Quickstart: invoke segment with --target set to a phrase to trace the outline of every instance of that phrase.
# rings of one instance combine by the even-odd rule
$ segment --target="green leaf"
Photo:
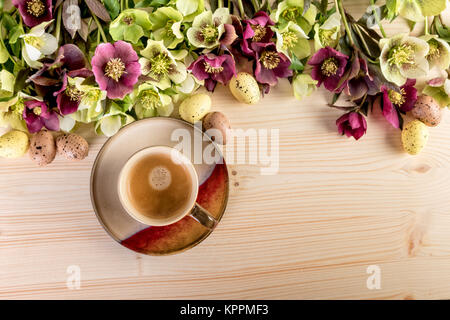
[[[422,12],[424,16],[435,16],[441,13],[446,7],[446,0],[416,0],[416,1],[420,7]]]
[[[115,19],[118,15],[120,11],[120,5],[119,0],[103,0],[103,3],[110,15],[111,19]]]
[[[10,32],[9,35],[9,43],[11,44],[15,44],[20,36],[24,34],[24,31],[22,26],[18,25],[14,27],[13,27]]]
[[[299,72],[299,73],[303,71],[305,66],[304,65],[295,55],[293,55],[291,61],[291,66],[290,64],[289,69]]]

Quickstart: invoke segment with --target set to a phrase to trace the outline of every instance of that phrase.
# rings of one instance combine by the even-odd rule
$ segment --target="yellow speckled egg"
[[[195,123],[195,122],[200,120],[210,111],[211,107],[211,98],[206,94],[198,93],[200,94],[195,94],[187,98],[180,104],[179,109],[179,113],[182,119],[191,123]]]
[[[256,104],[260,99],[260,92],[258,84],[254,77],[248,73],[244,72],[239,72],[236,77],[232,78],[229,83],[229,88],[234,97],[239,101],[248,104]]]
[[[422,122],[418,120],[413,120],[404,126],[402,132],[402,142],[404,150],[411,155],[415,155],[421,152],[421,151],[425,146],[427,142],[429,134],[427,126]]]
[[[27,134],[21,131],[13,130],[5,134],[0,137],[0,156],[7,158],[17,158],[23,156],[27,152],[29,145],[29,139]]]

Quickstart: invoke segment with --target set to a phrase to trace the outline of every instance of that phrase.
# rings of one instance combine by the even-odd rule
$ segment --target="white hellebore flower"
[[[29,66],[33,68],[38,69],[44,65],[38,60],[42,58],[46,55],[49,55],[55,52],[57,48],[57,42],[56,38],[52,35],[45,32],[45,28],[50,24],[51,24],[53,20],[44,22],[32,28],[29,33],[20,36],[24,41],[24,45],[22,49],[22,54],[24,59]]]

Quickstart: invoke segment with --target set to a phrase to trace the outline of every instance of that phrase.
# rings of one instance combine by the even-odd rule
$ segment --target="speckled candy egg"
[[[29,143],[28,135],[21,131],[13,130],[5,134],[0,137],[0,157],[11,158],[18,158],[22,156],[26,153],[28,149]]]
[[[418,120],[413,120],[404,126],[402,132],[402,142],[404,150],[411,155],[415,155],[421,152],[421,151],[425,146],[427,142],[429,134],[428,132],[428,128],[425,124]]]
[[[30,144],[30,148],[29,153],[32,160],[39,166],[44,166],[50,163],[54,160],[56,153],[56,149],[55,142],[54,138],[52,134],[46,130],[44,130],[35,134],[31,139]]]
[[[239,72],[236,76],[231,79],[229,83],[229,88],[234,97],[239,101],[248,104],[256,104],[260,99],[260,92],[258,84],[254,77],[248,73],[244,72]]]
[[[220,134],[215,135],[213,131],[209,133],[212,140],[220,144],[226,144],[226,140],[227,130],[231,129],[230,123],[227,118],[223,113],[219,112],[211,112],[206,115],[203,120],[203,129],[206,131],[212,129],[217,130]]]
[[[211,98],[206,94],[198,93],[200,94],[195,94],[187,98],[180,104],[179,109],[179,113],[182,119],[191,123],[195,123],[195,122],[200,120],[210,111],[211,107]]]
[[[421,121],[429,126],[437,126],[440,122],[442,118],[442,113],[441,109],[439,105],[435,100],[435,99],[429,96],[425,95],[418,96],[418,98],[413,109],[411,111],[411,115],[415,118]]]
[[[57,153],[63,156],[69,160],[81,160],[85,158],[88,154],[89,146],[86,140],[82,137],[78,135],[74,134],[64,134],[56,138]]]

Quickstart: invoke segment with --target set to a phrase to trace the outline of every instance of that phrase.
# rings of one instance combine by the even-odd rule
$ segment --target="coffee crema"
[[[130,205],[140,214],[150,219],[165,220],[169,220],[174,216],[180,215],[181,211],[185,211],[188,204],[191,198],[192,190],[192,179],[186,166],[182,164],[175,163],[172,159],[170,154],[162,153],[157,153],[144,156],[135,163],[129,170],[125,183],[125,188],[126,196]]]

